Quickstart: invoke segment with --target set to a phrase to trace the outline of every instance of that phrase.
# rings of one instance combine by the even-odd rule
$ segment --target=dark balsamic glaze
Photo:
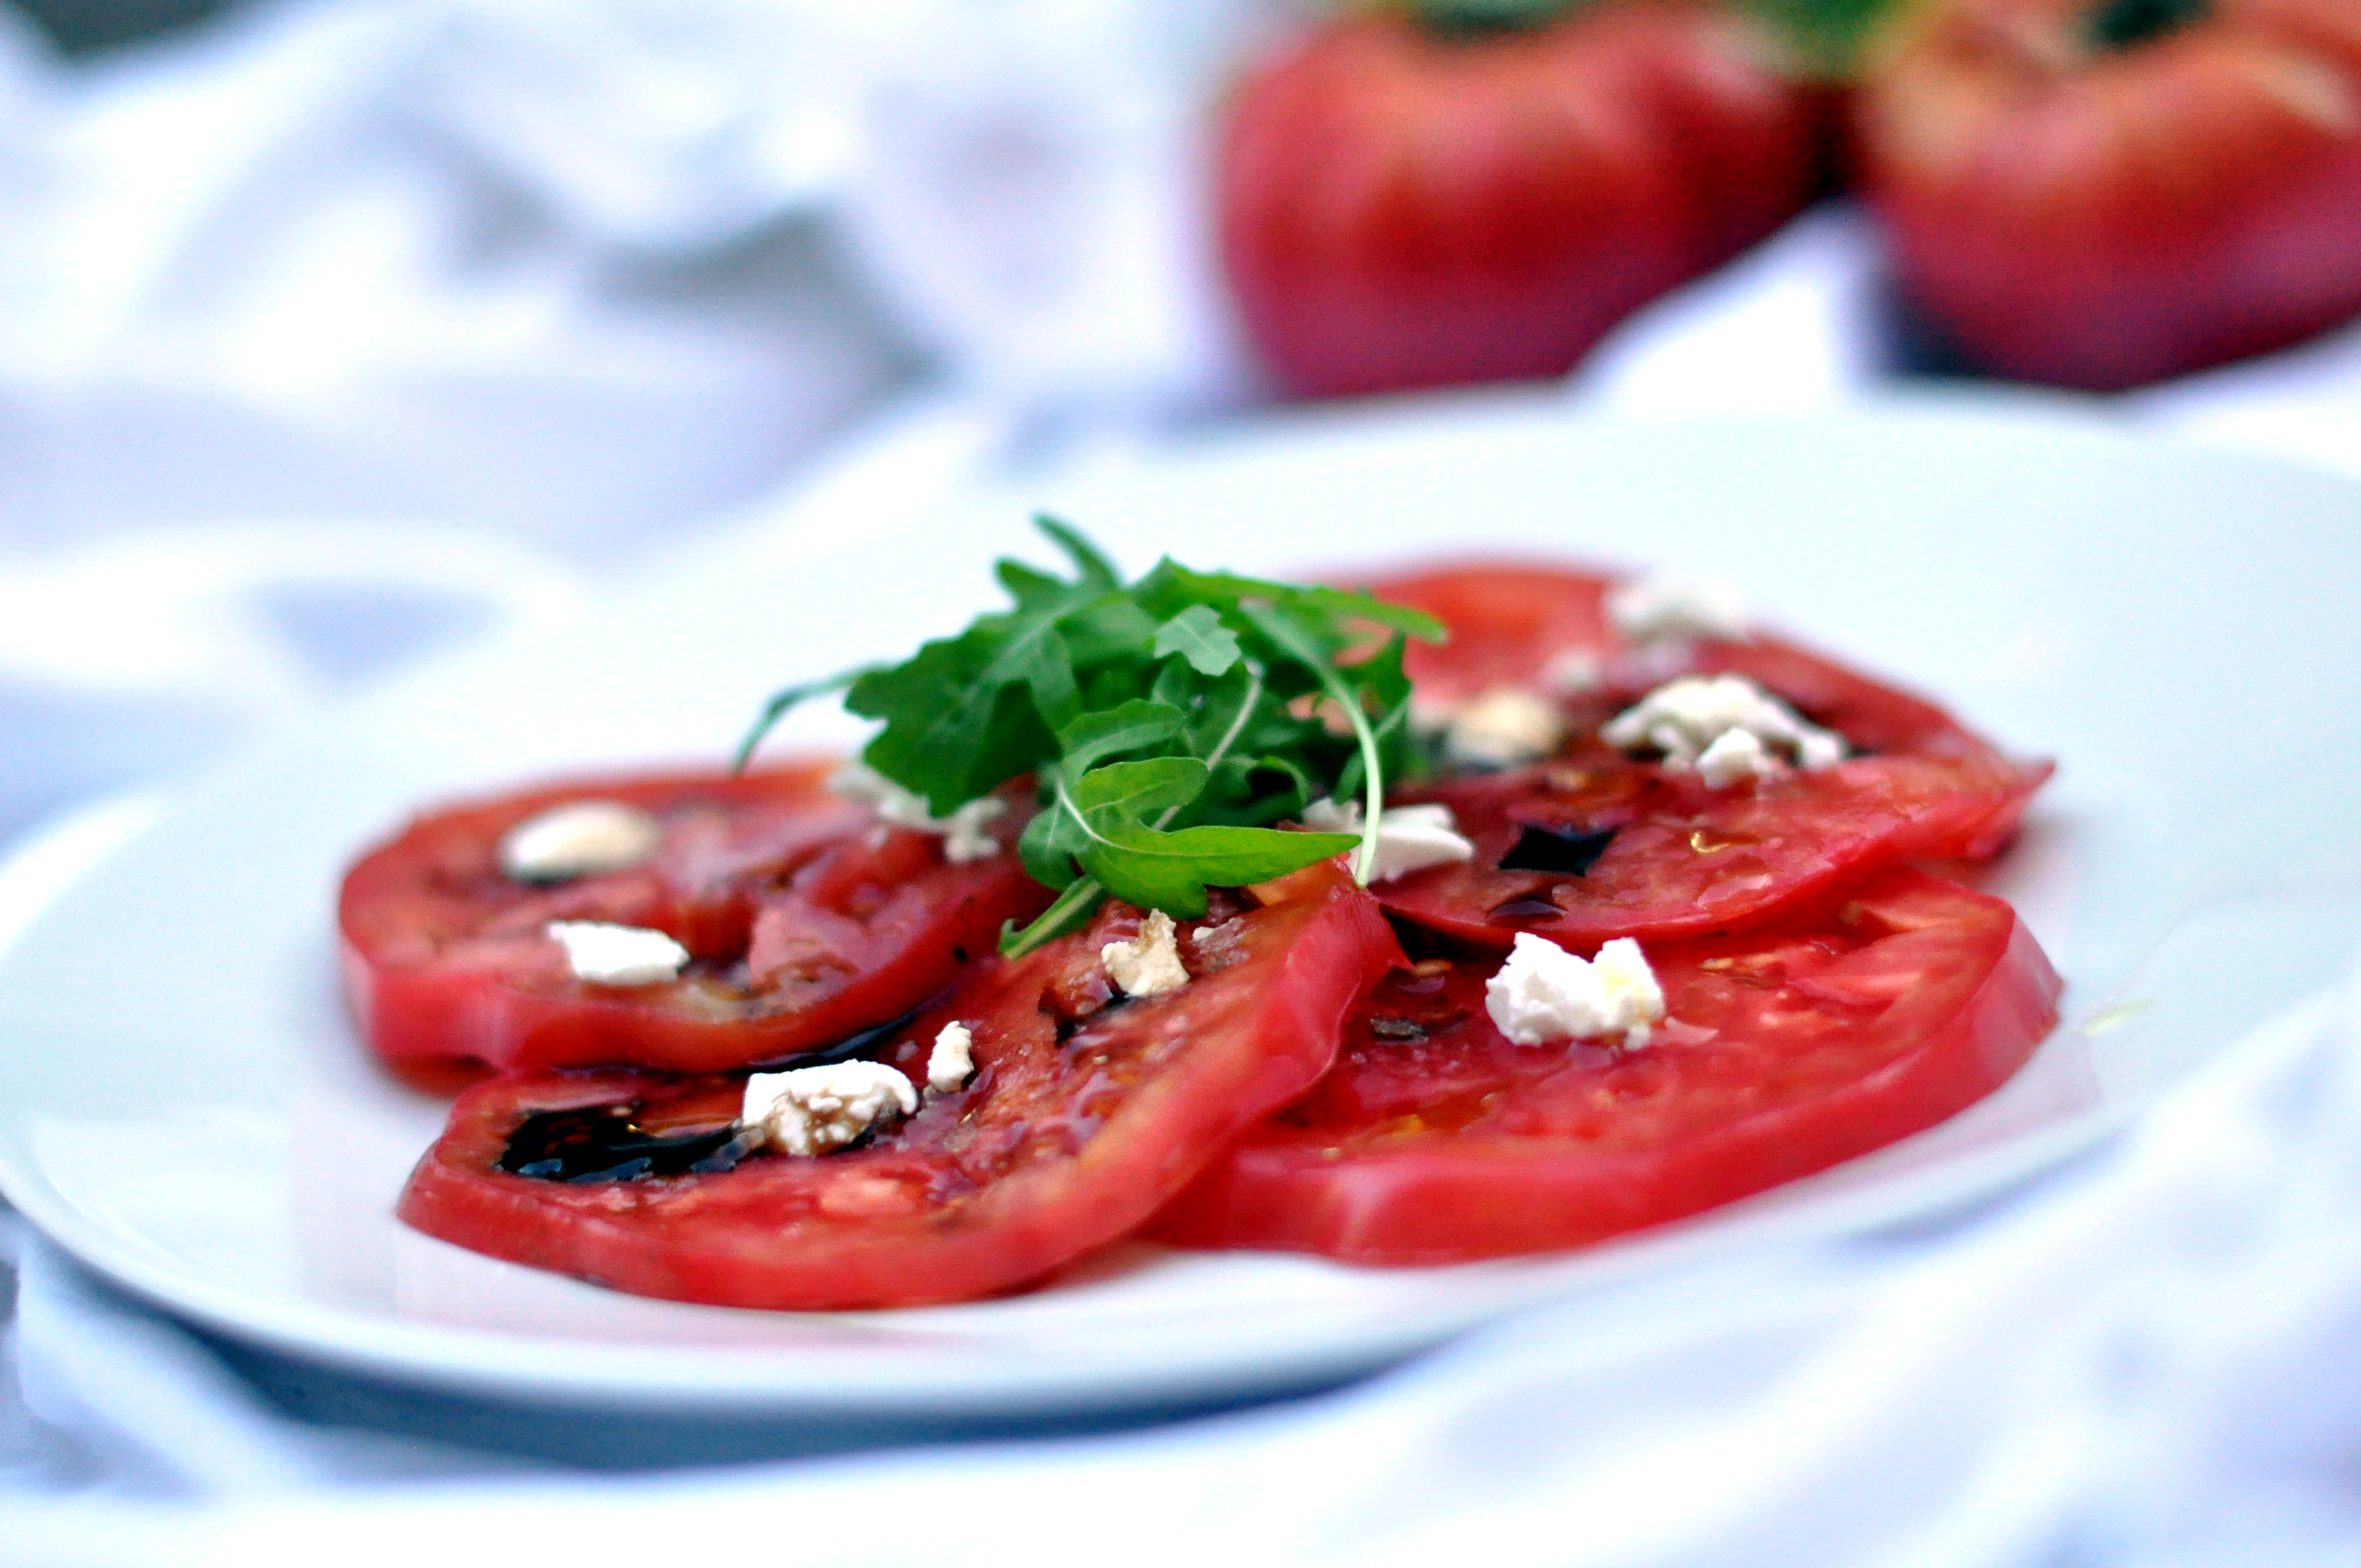
[[[651,1133],[635,1124],[638,1102],[621,1102],[539,1113],[527,1118],[511,1133],[499,1164],[501,1170],[523,1177],[577,1184],[635,1180],[687,1174],[723,1172],[734,1168],[741,1157],[734,1124],[678,1134]]]
[[[1565,911],[1545,897],[1521,896],[1502,903],[1488,912],[1488,921],[1496,924],[1518,925],[1548,923],[1561,918]]]
[[[917,1016],[917,1008],[896,1018],[855,1033],[835,1042],[752,1065],[748,1070],[757,1072],[777,1071],[789,1068],[826,1065],[860,1058],[873,1054],[871,1049],[900,1032]]]
[[[1517,844],[1497,862],[1501,871],[1535,871],[1583,876],[1597,862],[1615,836],[1615,828],[1588,830],[1577,828],[1527,825],[1522,828]]]
[[[637,1125],[638,1101],[540,1113],[528,1117],[511,1133],[498,1166],[503,1171],[529,1178],[579,1184],[647,1179],[692,1173],[719,1173],[733,1169],[749,1151],[737,1142],[738,1128],[733,1123],[682,1133],[654,1133]],[[917,1014],[917,1010],[824,1046],[753,1065],[749,1071],[770,1071],[871,1058],[874,1047],[902,1031]]]
[[[1419,1022],[1408,1018],[1373,1014],[1368,1021],[1369,1033],[1375,1039],[1402,1043],[1422,1043],[1430,1037],[1428,1029]]]

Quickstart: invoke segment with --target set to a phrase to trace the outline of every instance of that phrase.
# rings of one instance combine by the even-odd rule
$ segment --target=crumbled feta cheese
[[[643,809],[620,802],[586,799],[552,807],[514,826],[500,840],[497,854],[501,872],[512,880],[526,883],[552,883],[625,869],[648,858],[659,846],[663,833],[655,818]]]
[[[1697,757],[1696,769],[1708,787],[1719,789],[1744,779],[1766,776],[1779,770],[1781,764],[1751,729],[1734,728],[1720,734]]]
[[[675,980],[691,957],[684,947],[663,931],[603,922],[585,921],[552,921],[544,930],[565,949],[573,976],[589,983],[618,987],[643,986]]]
[[[1697,771],[1714,788],[1775,771],[1784,763],[1771,749],[1784,749],[1795,765],[1807,771],[1834,765],[1848,753],[1843,738],[1804,720],[1794,709],[1744,676],[1727,674],[1709,677],[1686,674],[1660,686],[1602,727],[1599,737],[1609,744],[1628,751],[1652,747],[1663,753],[1668,770]],[[1751,737],[1751,740],[1731,740],[1737,733]]]
[[[1626,641],[1638,645],[1698,637],[1742,640],[1749,635],[1749,620],[1743,600],[1727,585],[1667,577],[1651,577],[1620,585],[1608,593],[1605,606],[1609,623]]]
[[[1444,751],[1450,762],[1467,766],[1506,768],[1537,761],[1554,752],[1564,734],[1564,719],[1554,703],[1521,687],[1494,687],[1455,712],[1445,731]]]
[[[1187,983],[1189,976],[1177,953],[1176,927],[1170,915],[1160,910],[1150,910],[1143,916],[1137,936],[1132,940],[1104,944],[1100,957],[1110,977],[1129,997],[1151,996],[1175,990]]]
[[[1006,814],[1009,806],[1005,799],[987,795],[962,804],[946,817],[932,817],[927,799],[862,764],[854,763],[840,769],[828,780],[830,789],[843,798],[872,807],[883,821],[907,829],[942,836],[946,859],[956,865],[998,855],[1004,845],[985,828]]]
[[[919,1097],[907,1078],[895,1068],[879,1062],[852,1060],[750,1076],[746,1082],[740,1120],[742,1131],[753,1135],[757,1146],[767,1146],[791,1155],[815,1156],[844,1147],[881,1123],[889,1124],[917,1110]]]
[[[1372,881],[1389,881],[1432,866],[1469,861],[1475,852],[1472,842],[1457,833],[1450,807],[1441,804],[1422,804],[1385,808],[1379,815]],[[1308,805],[1301,818],[1305,827],[1323,832],[1362,835],[1362,808],[1359,803],[1322,798]]]
[[[929,1089],[939,1093],[953,1093],[964,1085],[974,1070],[972,1057],[972,1033],[965,1024],[954,1021],[943,1026],[936,1037],[928,1060],[927,1076]]]
[[[1637,942],[1625,937],[1606,942],[1595,960],[1587,960],[1531,933],[1519,933],[1504,965],[1487,983],[1487,1011],[1505,1037],[1519,1045],[1539,1045],[1552,1040],[1597,1038],[1620,1034],[1626,1048],[1642,1048],[1649,1041],[1652,1025],[1664,1016],[1664,996]]]

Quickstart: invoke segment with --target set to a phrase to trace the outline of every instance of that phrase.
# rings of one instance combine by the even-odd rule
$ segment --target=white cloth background
[[[183,768],[485,625],[564,619],[649,554],[765,511],[844,436],[881,429],[920,397],[996,436],[1001,457],[1239,404],[1254,389],[1206,261],[1201,126],[1231,60],[1275,20],[1256,0],[326,0],[258,6],[170,44],[69,71],[18,32],[0,35],[0,839],[58,806]],[[577,1420],[568,1451],[499,1409],[321,1386],[302,1368],[218,1348],[107,1291],[0,1212],[16,1286],[0,1369],[0,1564],[258,1563],[324,1543],[360,1560],[774,1549],[810,1562],[1282,1559],[1356,1563],[1474,1555],[1574,1563],[2046,1564],[2361,1562],[2361,1002],[2345,993],[2292,1011],[2103,1152],[1984,1212],[1915,1233],[1764,1255],[1519,1319],[1342,1393],[1140,1432],[796,1457],[793,1433],[632,1431]],[[1568,411],[1815,407],[1872,395],[1890,376],[1873,228],[1833,206],[1629,322],[1571,380]],[[2361,473],[2361,329],[2305,349],[2114,401],[2127,420]]]

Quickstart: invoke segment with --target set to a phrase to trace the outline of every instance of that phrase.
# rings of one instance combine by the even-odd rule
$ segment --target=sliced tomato
[[[1648,948],[1668,1007],[1651,1044],[1634,1051],[1586,1043],[1518,1046],[1505,1039],[1486,1012],[1484,988],[1497,955],[1460,963],[1444,973],[1389,975],[1354,1014],[1337,1066],[1313,1092],[1248,1135],[1158,1218],[1150,1233],[1186,1245],[1308,1251],[1369,1265],[1442,1263],[1567,1247],[1688,1215],[1850,1158],[1936,1124],[1988,1093],[2018,1068],[2055,1024],[2059,981],[2038,947],[2004,902],[1904,869],[1863,887],[1838,917]]]
[[[1349,579],[1384,599],[1426,611],[1443,622],[1451,634],[1444,642],[1411,641],[1404,649],[1404,666],[1421,699],[1449,705],[1501,686],[1532,686],[1541,683],[1555,660],[1565,656],[1604,657],[1618,645],[1603,606],[1613,577],[1523,561],[1466,561],[1443,564],[1421,572],[1382,577],[1368,583]]]
[[[567,782],[420,817],[354,865],[345,881],[338,913],[347,1002],[372,1047],[391,1063],[471,1058],[509,1072],[607,1064],[711,1072],[781,1059],[898,1018],[944,989],[971,959],[991,950],[1005,919],[1029,919],[1051,896],[1027,874],[1013,850],[962,865],[947,862],[937,837],[888,828],[825,789],[826,763],[742,775],[695,774]],[[498,865],[498,845],[511,828],[557,805],[590,799],[618,801],[653,812],[662,828],[661,848],[636,866],[545,886],[511,881]],[[553,920],[602,921],[666,931],[693,955],[677,981],[620,989],[579,981],[544,927]],[[1029,807],[1012,798],[1011,840]]]
[[[1411,875],[1378,889],[1389,912],[1466,941],[1506,946],[1522,929],[1584,950],[1617,935],[1650,940],[1731,928],[1824,902],[1847,881],[1907,858],[1985,858],[2007,842],[2049,765],[2015,762],[1927,702],[1777,638],[1698,639],[1673,650],[1631,648],[1613,631],[1602,605],[1612,578],[1519,564],[1450,567],[1373,585],[1379,596],[1429,610],[1453,629],[1449,643],[1410,647],[1408,663],[1420,691],[1452,701],[1502,685],[1548,688],[1572,667],[1587,674],[1563,700],[1572,740],[1549,764],[1508,773],[1448,777],[1405,790],[1403,799],[1443,801],[1477,850],[1472,861]],[[1836,767],[1708,789],[1697,778],[1626,757],[1597,742],[1598,726],[1660,682],[1680,674],[1741,674],[1847,740],[1857,754]],[[1514,853],[1529,828],[1604,839],[1604,848],[1579,873],[1517,868]]]
[[[929,1097],[916,1115],[862,1146],[819,1157],[757,1155],[726,1170],[691,1170],[633,1180],[557,1181],[502,1170],[503,1153],[530,1116],[622,1104],[640,1127],[679,1126],[733,1114],[737,1080],[606,1074],[486,1083],[456,1102],[446,1133],[415,1169],[398,1211],[412,1226],[475,1250],[653,1296],[756,1308],[846,1308],[963,1299],[1018,1287],[1134,1229],[1243,1130],[1310,1086],[1332,1061],[1347,1011],[1400,953],[1373,899],[1334,872],[1274,905],[1183,926],[1180,948],[1191,981],[1158,997],[1117,999],[1099,960],[1100,945],[1135,933],[1137,913],[1111,905],[1090,928],[1013,962],[989,958],[877,1052],[923,1085],[931,1040],[953,1020],[972,1029],[976,1075],[961,1091]]]

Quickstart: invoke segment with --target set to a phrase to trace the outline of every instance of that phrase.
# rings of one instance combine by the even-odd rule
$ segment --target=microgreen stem
[[[840,673],[826,679],[789,688],[772,697],[733,756],[731,773],[742,773],[758,745],[793,707],[814,696],[846,689],[875,666],[863,666]]]
[[[1019,958],[1086,921],[1106,896],[1105,889],[1094,879],[1085,877],[1069,885],[1045,912],[1021,931],[1003,934],[1000,949],[1005,958]]]
[[[1082,923],[1106,896],[1104,888],[1094,879],[1084,877],[1068,887],[1046,912],[1025,928],[1004,936],[1000,949],[1005,957],[1018,958]],[[1206,759],[1209,769],[1218,765],[1235,743],[1259,700],[1265,685],[1260,669],[1248,665],[1250,684],[1228,729]],[[1061,781],[1057,788],[1053,809],[1065,813],[1086,834],[1102,844],[1109,841],[1092,828]],[[1177,805],[1163,811],[1154,826],[1159,830],[1168,827],[1181,807]]]
[[[1213,749],[1204,759],[1209,773],[1219,766],[1235,741],[1260,698],[1264,688],[1263,672],[1249,661],[1246,664],[1249,685],[1229,726]],[[1181,807],[1177,804],[1162,812],[1154,826],[1160,830],[1168,827]]]
[[[1366,775],[1364,834],[1355,859],[1354,874],[1357,883],[1367,886],[1374,873],[1378,820],[1383,800],[1380,755],[1377,739],[1356,693],[1346,686],[1331,660],[1277,608],[1243,603],[1240,608],[1258,627],[1315,674],[1326,695],[1343,708],[1356,734]]]
[[[1345,693],[1334,671],[1323,666],[1323,679],[1337,700],[1344,704],[1359,742],[1366,773],[1365,806],[1361,843],[1355,859],[1355,880],[1366,887],[1373,875],[1383,796],[1380,757],[1377,738],[1354,694]]]

